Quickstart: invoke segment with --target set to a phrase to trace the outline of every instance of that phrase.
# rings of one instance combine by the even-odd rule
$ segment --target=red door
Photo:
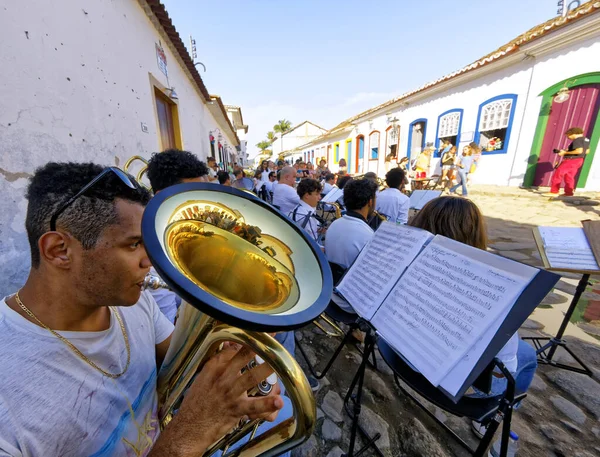
[[[570,96],[568,100],[561,104],[553,102],[535,174],[533,186],[549,186],[554,170],[554,164],[561,158],[553,153],[553,149],[566,149],[571,142],[564,134],[569,128],[576,127],[582,128],[586,137],[590,138],[600,105],[600,84],[590,84],[576,87],[570,91]]]

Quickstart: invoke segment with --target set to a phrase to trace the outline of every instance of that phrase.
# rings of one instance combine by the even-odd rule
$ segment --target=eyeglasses
[[[50,227],[51,231],[56,231],[56,223],[58,218],[73,202],[101,180],[105,176],[112,172],[127,186],[132,189],[136,189],[136,186],[125,172],[118,168],[114,167],[109,167],[104,169],[101,173],[94,178],[64,204],[52,215],[50,222]]]

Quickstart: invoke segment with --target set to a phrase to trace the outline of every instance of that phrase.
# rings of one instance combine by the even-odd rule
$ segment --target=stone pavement
[[[539,367],[528,396],[513,417],[513,428],[520,436],[519,457],[590,457],[600,455],[600,315],[590,317],[586,315],[587,309],[582,309],[567,330],[570,347],[591,366],[595,374],[591,377],[546,366]],[[491,249],[500,255],[532,265],[541,266],[541,261],[533,240],[531,228],[540,225],[578,226],[583,219],[600,219],[594,194],[572,201],[552,201],[531,191],[487,186],[474,186],[469,197],[477,203],[486,217]],[[466,452],[461,448],[425,414],[412,404],[394,384],[391,371],[379,357],[378,371],[368,370],[365,384],[362,423],[368,431],[381,433],[380,446],[385,456],[428,457],[466,456]],[[293,452],[294,457],[339,457],[347,450],[350,421],[342,406],[342,400],[358,367],[360,355],[355,346],[347,346],[328,375],[321,383],[321,390],[317,393],[318,421],[315,433],[308,442]],[[578,281],[578,275],[567,274],[563,278],[520,330],[521,336],[555,334]],[[296,333],[306,349],[312,362],[324,363],[339,341],[326,336],[311,324]],[[450,416],[434,406],[429,405],[432,412],[453,428],[473,445],[477,442],[466,419]],[[589,304],[600,297],[595,285],[584,297],[584,303]],[[557,351],[558,360],[569,362],[569,356]],[[297,361],[304,363],[301,354],[297,351]],[[376,455],[370,450],[363,455]]]

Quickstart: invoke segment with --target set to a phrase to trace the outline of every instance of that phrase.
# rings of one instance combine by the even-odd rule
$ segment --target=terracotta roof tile
[[[177,51],[180,57],[191,74],[194,81],[205,99],[206,102],[210,102],[211,98],[182,40],[179,34],[175,28],[168,14],[164,5],[158,0],[145,0],[152,12],[157,17],[159,23]]]

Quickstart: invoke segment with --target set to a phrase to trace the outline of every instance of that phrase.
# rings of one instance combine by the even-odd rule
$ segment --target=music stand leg
[[[589,282],[590,274],[583,274],[579,282],[572,300],[556,335],[552,338],[544,337],[526,337],[522,340],[531,340],[536,348],[539,363],[551,365],[559,368],[591,376],[592,372],[582,360],[578,357],[567,347],[567,343],[563,339],[564,334],[577,305]],[[554,362],[553,358],[559,346],[566,350],[575,360],[581,367],[581,368]],[[539,341],[549,341],[543,345]]]
[[[377,434],[373,437],[369,437],[365,430],[359,425],[359,417],[361,412],[363,384],[367,365],[371,353],[374,353],[375,342],[375,338],[370,329],[366,331],[365,344],[365,348],[359,369],[353,380],[345,397],[344,402],[345,407],[352,419],[352,423],[350,439],[348,451],[343,457],[358,457],[365,451],[371,447],[373,447],[378,456],[383,457],[383,455],[377,446],[376,441],[380,438],[380,434]],[[359,431],[368,442],[358,452],[354,453],[357,434]],[[350,400],[353,400],[353,408],[351,413],[348,407]],[[357,388],[356,398],[352,398],[355,387]]]

